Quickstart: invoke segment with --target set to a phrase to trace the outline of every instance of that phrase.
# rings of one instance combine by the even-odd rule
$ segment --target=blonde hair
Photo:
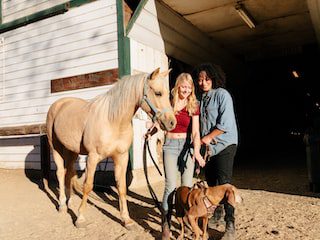
[[[189,114],[189,116],[191,116],[196,112],[198,107],[198,103],[195,94],[195,89],[192,77],[191,76],[189,73],[182,73],[177,77],[174,88],[171,91],[172,96],[173,96],[172,100],[172,104],[175,115],[178,111],[176,104],[179,98],[179,88],[180,86],[183,82],[184,81],[188,82],[192,87],[192,90],[190,94],[187,99],[188,101],[186,107],[187,110]]]

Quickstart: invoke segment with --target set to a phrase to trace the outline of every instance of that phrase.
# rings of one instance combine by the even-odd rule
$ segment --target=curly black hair
[[[201,71],[205,71],[208,77],[212,79],[213,87],[213,88],[217,88],[221,87],[224,88],[226,87],[226,76],[224,72],[220,66],[215,64],[207,63],[203,63],[195,67],[192,73],[192,76],[194,80],[196,85],[198,85],[198,78]]]

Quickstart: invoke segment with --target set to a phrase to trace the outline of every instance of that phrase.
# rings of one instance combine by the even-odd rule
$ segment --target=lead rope
[[[145,135],[144,147],[143,156],[143,163],[145,176],[149,192],[154,202],[156,207],[158,208],[162,215],[163,217],[165,214],[165,212],[154,191],[149,181],[148,173],[147,168],[148,170],[147,163],[147,149],[154,165],[158,171],[161,176],[162,176],[162,174],[151,153],[151,151],[149,145],[149,140],[151,136],[151,133],[154,127],[154,126],[150,128]]]

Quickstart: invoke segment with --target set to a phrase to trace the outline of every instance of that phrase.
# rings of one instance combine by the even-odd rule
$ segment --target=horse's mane
[[[147,74],[139,74],[130,76],[126,76],[121,79],[118,79],[117,83],[107,92],[98,96],[91,101],[91,104],[94,104],[98,110],[96,114],[101,114],[111,122],[119,121],[120,117],[124,115],[124,114],[128,114],[128,105],[131,105],[137,101],[137,100],[142,98],[143,90],[142,92],[144,80],[147,76]]]

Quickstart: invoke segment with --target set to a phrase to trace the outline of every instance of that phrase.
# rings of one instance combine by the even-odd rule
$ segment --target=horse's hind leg
[[[78,154],[73,152],[71,152],[69,151],[66,155],[66,193],[68,201],[68,205],[69,209],[72,203],[72,198],[74,194],[73,189],[76,179],[77,176],[74,164],[75,164],[76,159],[78,158]]]
[[[53,157],[57,168],[56,172],[57,180],[58,178],[59,190],[59,212],[63,212],[67,210],[66,205],[65,185],[65,176],[64,159],[56,149],[53,149],[52,154],[53,152]]]
[[[85,175],[86,173],[86,178],[83,187],[83,195],[81,204],[78,211],[78,216],[76,221],[76,225],[78,228],[85,227],[86,225],[86,220],[84,216],[84,213],[87,203],[88,196],[90,192],[91,192],[93,188],[93,184],[94,176],[97,164],[100,160],[100,158],[98,154],[94,153],[89,153],[87,163],[86,170]]]

